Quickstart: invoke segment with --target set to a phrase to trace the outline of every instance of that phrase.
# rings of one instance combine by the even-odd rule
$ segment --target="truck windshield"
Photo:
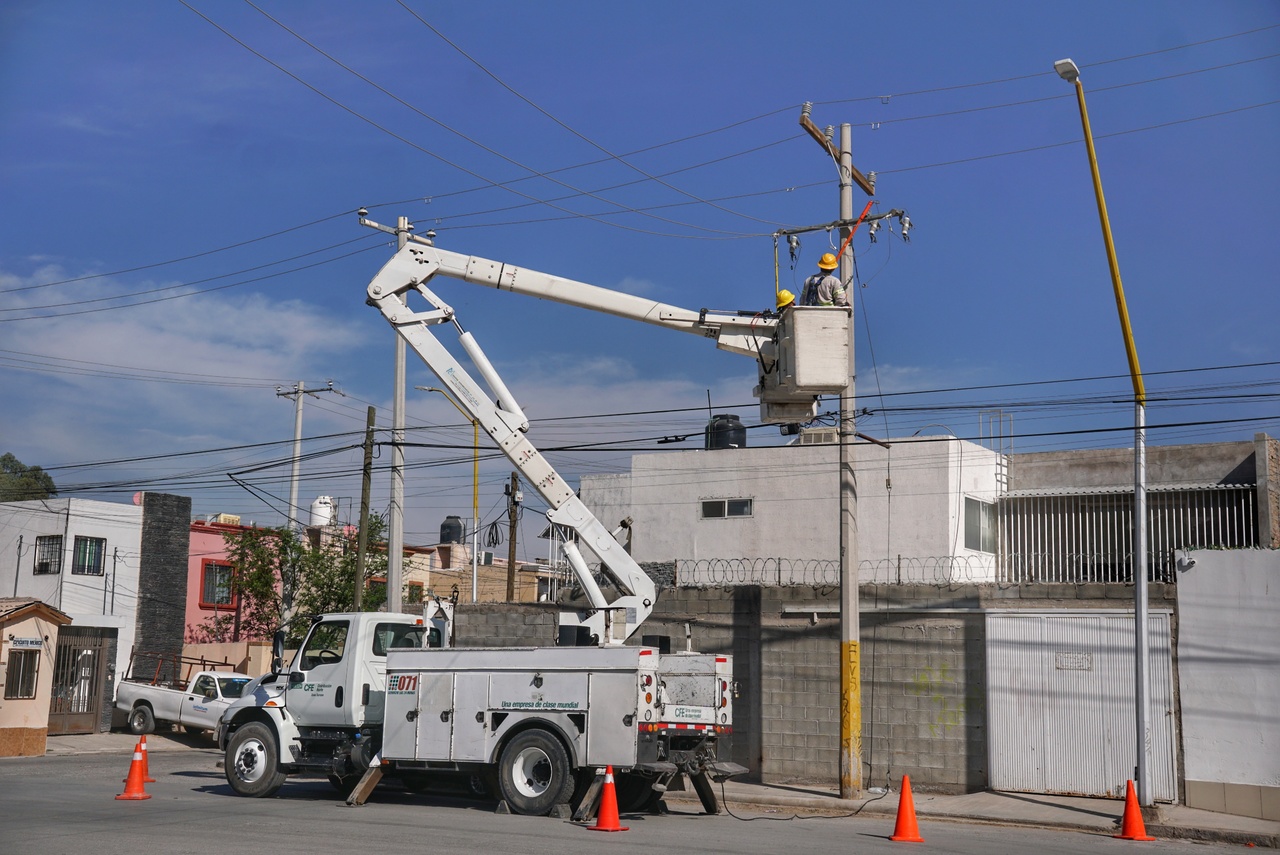
[[[229,699],[241,697],[245,686],[250,680],[246,677],[219,677],[218,683],[222,696]]]

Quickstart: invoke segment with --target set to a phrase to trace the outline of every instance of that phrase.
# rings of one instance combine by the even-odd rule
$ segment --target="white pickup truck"
[[[152,733],[158,723],[169,723],[183,726],[188,732],[213,731],[223,711],[234,701],[240,698],[244,687],[253,678],[241,673],[221,671],[200,671],[195,674],[183,690],[145,683],[126,681],[119,684],[114,707],[126,714],[130,731],[135,734]]]

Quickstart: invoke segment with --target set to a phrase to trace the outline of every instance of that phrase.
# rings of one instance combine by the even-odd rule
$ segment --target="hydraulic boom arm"
[[[562,548],[591,606],[581,614],[561,613],[561,626],[585,626],[600,644],[623,643],[652,612],[656,592],[652,581],[526,437],[528,420],[470,333],[463,330],[450,307],[426,286],[428,267],[416,266],[418,253],[402,250],[381,270],[368,287],[368,302],[376,307],[451,392],[458,403],[496,443],[524,477],[550,506],[549,520],[576,533]],[[439,341],[432,328],[448,323],[457,329],[460,343],[489,389],[484,389]],[[614,602],[607,601],[577,546],[582,545],[595,555],[623,595]],[[409,307],[409,296],[416,292],[429,304],[425,311],[415,311]],[[432,253],[431,249],[409,244],[408,248]]]
[[[507,264],[443,250],[420,238],[410,239],[368,285],[368,298],[446,386],[552,508],[547,518],[577,534],[562,548],[591,606],[579,615],[561,614],[561,626],[586,626],[601,644],[622,643],[652,611],[655,591],[652,581],[526,438],[528,420],[469,332],[458,323],[453,308],[428,286],[438,276],[554,301],[714,339],[719,349],[752,357],[759,366],[760,385],[756,389],[763,421],[782,422],[806,421],[816,410],[817,395],[841,392],[848,384],[849,311],[843,308],[795,307],[777,315],[770,313],[694,311]],[[461,345],[489,389],[488,394],[437,339],[432,328],[447,323],[456,327]],[[577,546],[591,550],[623,596],[609,603],[590,572]],[[427,303],[419,312],[408,303],[415,292]],[[387,230],[363,218],[362,224]]]

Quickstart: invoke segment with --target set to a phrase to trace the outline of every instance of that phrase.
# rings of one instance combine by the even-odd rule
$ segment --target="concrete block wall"
[[[924,789],[960,793],[984,789],[988,785],[986,718],[985,622],[982,614],[877,613],[863,615],[861,657],[864,718],[862,750],[864,786],[897,786],[906,773]]]
[[[135,643],[136,650],[161,656],[167,662],[177,662],[182,652],[184,640],[191,509],[191,498],[161,493],[144,493],[143,501]],[[157,663],[152,659],[147,662],[135,661],[135,670],[153,673]],[[162,679],[177,680],[183,675],[164,672]]]
[[[458,603],[455,609],[455,645],[459,647],[535,647],[554,646],[557,640],[559,607],[552,604]]]
[[[1123,585],[1085,584],[1044,584],[1016,586],[861,585],[860,669],[863,712],[862,753],[864,787],[898,784],[905,773],[923,791],[959,793],[984,789],[988,783],[987,694],[985,609],[1119,609],[1132,602],[1133,588]],[[826,588],[741,586],[730,588],[667,588],[661,591],[653,613],[638,636],[668,635],[672,652],[685,648],[687,632],[694,650],[732,654],[740,693],[734,703],[733,759],[750,769],[752,778],[772,783],[838,784],[840,716],[838,591]],[[554,645],[557,605],[459,604],[457,616],[458,646],[527,645]],[[1150,585],[1151,608],[1175,608],[1173,585]]]
[[[958,793],[987,787],[985,609],[1118,608],[1132,601],[1133,588],[1122,585],[1056,585],[1012,586],[861,585],[860,667],[863,705],[862,753],[864,786],[896,785],[906,773],[920,790]],[[840,715],[838,592],[827,588],[732,588],[664,590],[648,626],[690,621],[696,650],[733,652],[741,696],[735,703],[734,759],[751,769],[754,778],[768,782],[838,784]],[[1151,608],[1175,608],[1173,587],[1154,583],[1149,589]]]

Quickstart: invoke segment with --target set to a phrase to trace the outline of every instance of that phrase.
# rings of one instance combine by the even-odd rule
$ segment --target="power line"
[[[263,276],[203,289],[115,306],[105,306],[83,310],[44,315],[34,315],[23,317],[0,318],[0,323],[7,323],[19,321],[60,319],[79,315],[100,313],[142,306],[205,294],[266,280],[334,263],[374,249],[381,248],[381,243],[329,259]]]
[[[249,0],[244,1],[269,20],[313,50],[351,74],[414,112],[445,130],[478,147],[487,152],[529,172],[535,177],[545,178],[574,191],[577,196],[585,195],[598,200],[615,206],[624,211],[637,212],[629,207],[597,195],[593,192],[580,189],[554,178],[547,174],[521,163],[497,150],[490,147],[444,123],[411,104],[334,57],[255,5]],[[649,214],[652,218],[671,224],[693,229],[698,229],[715,232],[721,231],[692,224],[681,222]],[[547,204],[546,200],[541,200],[539,204]],[[484,70],[492,76],[490,71]],[[418,18],[426,24],[425,20]],[[450,42],[451,46],[457,47]],[[467,58],[472,59],[464,53]],[[525,99],[527,103],[533,104]]]
[[[155,262],[115,271],[93,274],[39,284],[0,289],[0,293],[11,293],[86,281],[98,278],[104,278],[156,268],[196,259],[222,252],[243,247],[296,231],[354,213],[354,209],[287,228],[258,237],[249,239],[221,247],[159,262]]]
[[[0,312],[32,311],[83,305],[127,299],[133,297],[168,292],[260,270],[315,255],[355,243],[368,241],[369,235],[363,235],[335,244],[289,257],[243,269],[204,278],[151,289],[89,299],[79,299],[58,303],[0,309]]]
[[[566,213],[575,213],[568,209],[545,202],[502,183],[490,179],[425,147],[418,144],[338,100],[248,45],[184,0],[179,0],[182,4],[246,50],[340,109],[390,137],[459,171],[485,182],[489,185],[541,203]],[[360,78],[411,110],[446,129],[458,134],[470,142],[475,142],[363,77]],[[665,237],[687,237],[684,235],[655,232],[584,215],[578,215],[616,228],[639,233]],[[495,155],[509,159],[495,151],[490,151]],[[703,228],[697,226],[687,225],[691,228]]]
[[[679,188],[640,168],[622,156],[613,152],[569,125],[517,90],[472,56],[409,6],[402,0],[396,0],[400,5],[453,49],[478,68],[501,87],[574,136],[606,155],[610,161],[619,163],[643,176],[647,180],[655,182],[694,201],[706,204],[725,213],[760,223],[768,222],[724,207]]]

